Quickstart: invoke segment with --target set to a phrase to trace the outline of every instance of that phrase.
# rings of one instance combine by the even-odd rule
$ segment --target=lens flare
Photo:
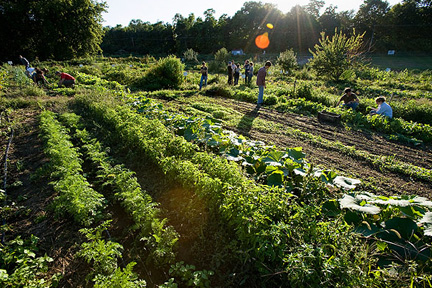
[[[267,28],[272,29],[274,28],[273,24],[269,23],[265,26],[267,26]]]
[[[267,48],[269,46],[270,42],[269,37],[268,39],[268,34],[267,32],[261,35],[258,35],[255,40],[255,43],[258,48],[263,49]]]

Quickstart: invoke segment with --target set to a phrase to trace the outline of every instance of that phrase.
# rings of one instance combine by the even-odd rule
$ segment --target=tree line
[[[242,49],[248,53],[255,53],[261,50],[254,45],[256,36],[267,32],[270,40],[270,44],[266,51],[276,53],[289,49],[293,49],[298,52],[305,52],[319,41],[321,31],[330,36],[335,34],[335,28],[348,35],[352,35],[354,31],[361,34],[365,33],[364,41],[369,44],[365,48],[373,52],[392,50],[402,51],[429,52],[432,47],[432,1],[420,0],[406,0],[391,7],[388,2],[380,0],[365,0],[356,13],[352,10],[348,11],[336,12],[337,7],[332,5],[325,8],[325,2],[321,0],[310,0],[306,6],[294,6],[288,13],[284,14],[272,4],[251,1],[244,3],[243,7],[230,18],[225,14],[216,19],[214,15],[215,11],[211,9],[205,10],[203,18],[197,17],[192,13],[187,18],[177,13],[174,17],[172,24],[159,22],[153,24],[139,20],[132,20],[127,27],[118,26],[105,28],[106,33],[102,45],[103,52],[108,54],[125,53],[150,54],[175,54],[180,55],[189,48],[201,54],[213,53],[224,46],[229,50],[236,49]],[[273,29],[267,28],[266,23],[272,23]]]
[[[270,42],[266,52],[278,53],[290,49],[300,52],[306,52],[317,44],[323,31],[328,36],[334,35],[336,29],[348,35],[363,32],[367,50],[373,52],[392,50],[414,52],[430,52],[432,44],[432,0],[405,0],[393,6],[383,0],[365,0],[356,13],[352,10],[337,12],[337,7],[332,5],[325,7],[325,0],[311,0],[304,6],[296,5],[288,13],[283,13],[273,4],[252,1],[244,3],[243,7],[230,18],[225,14],[216,19],[214,9],[209,9],[204,12],[204,17],[197,17],[192,13],[185,17],[179,14],[174,15],[172,23],[159,22],[151,23],[133,19],[128,26],[102,27],[102,13],[106,11],[107,3],[94,0],[53,0],[49,1],[27,0],[0,0],[0,39],[4,39],[0,49],[0,61],[5,61],[23,54],[33,58],[37,56],[41,59],[68,59],[104,53],[106,55],[125,54],[146,55],[181,55],[189,48],[201,54],[211,54],[225,46],[228,50],[242,49],[247,53],[263,52],[255,44],[255,37],[267,32]],[[268,22],[272,24],[272,28],[267,27]]]

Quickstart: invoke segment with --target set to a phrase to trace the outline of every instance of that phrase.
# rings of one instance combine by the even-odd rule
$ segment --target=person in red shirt
[[[57,71],[55,74],[57,75],[55,76],[60,76],[60,80],[58,84],[58,85],[60,88],[63,84],[65,87],[69,87],[74,88],[75,84],[75,78],[72,76],[70,74]]]

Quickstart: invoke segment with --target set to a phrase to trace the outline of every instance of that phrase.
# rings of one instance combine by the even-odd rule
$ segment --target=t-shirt
[[[260,86],[264,86],[265,85],[265,81],[266,73],[267,73],[265,67],[261,67],[258,71],[256,82],[256,85]]]
[[[201,72],[203,76],[207,76],[208,74],[208,67],[204,66],[205,67],[201,67]]]
[[[65,73],[60,73],[60,79],[69,80],[75,80],[75,78],[69,74]]]
[[[231,75],[232,75],[233,69],[232,71],[232,66],[230,65],[229,64],[227,70],[228,68],[228,74]]]
[[[349,104],[348,103],[355,100],[356,98],[357,100],[357,96],[353,93],[349,94],[351,95],[345,94],[343,95],[340,100],[343,101],[344,101],[345,104]]]
[[[245,74],[249,74],[250,64],[245,64],[244,66],[245,70]]]
[[[378,114],[392,118],[392,109],[390,105],[389,105],[385,102],[383,102],[383,103],[379,105],[377,110],[376,113],[377,114]]]

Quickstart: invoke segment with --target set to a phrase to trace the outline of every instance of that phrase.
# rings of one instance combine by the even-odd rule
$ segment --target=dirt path
[[[241,121],[244,125],[239,124],[235,127],[225,127],[252,139],[270,142],[281,148],[288,147],[302,147],[309,162],[313,164],[337,171],[341,174],[363,180],[363,188],[376,193],[388,195],[396,195],[413,194],[432,198],[432,183],[415,179],[401,174],[383,170],[364,160],[343,154],[336,148],[332,149],[305,139],[289,135],[289,130],[296,129],[317,136],[329,141],[341,143],[346,146],[353,147],[357,150],[366,152],[372,155],[378,155],[392,156],[395,160],[428,169],[432,169],[432,150],[430,146],[420,147],[413,147],[394,141],[390,141],[375,133],[371,133],[346,130],[342,125],[338,126],[320,123],[316,118],[290,113],[281,113],[265,107],[256,110],[254,104],[223,98],[213,98],[218,104],[234,110],[243,115]],[[261,119],[284,127],[270,132],[254,128],[252,124],[257,119]]]

